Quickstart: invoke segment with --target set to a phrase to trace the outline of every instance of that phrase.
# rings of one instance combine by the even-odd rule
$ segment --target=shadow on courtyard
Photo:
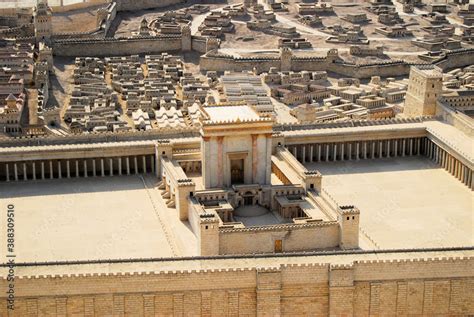
[[[441,167],[427,158],[422,156],[413,156],[411,157],[383,158],[371,159],[365,159],[346,161],[337,161],[305,163],[304,165],[307,169],[320,171],[322,175],[366,174],[367,173],[395,172],[399,172],[417,170],[428,170],[441,169]]]
[[[101,177],[99,176],[86,178],[82,177],[78,178],[62,179],[33,180],[3,183],[0,184],[0,199],[12,198],[57,195],[82,194],[104,192],[124,191],[125,196],[127,191],[139,190],[143,190],[144,186],[140,175],[133,175],[129,176],[107,176]],[[157,179],[151,176],[146,176],[147,186],[150,190],[157,190],[150,188],[150,183],[155,184]]]

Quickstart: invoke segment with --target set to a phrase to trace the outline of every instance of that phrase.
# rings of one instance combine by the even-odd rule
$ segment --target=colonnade
[[[295,145],[288,145],[287,147],[292,153],[301,163],[305,163],[331,161],[338,161],[383,158],[417,155],[425,153],[425,137],[421,138],[411,138],[395,139],[379,140],[357,141],[339,142]]]
[[[445,169],[469,188],[474,189],[473,170],[464,164],[448,152],[426,137],[414,138],[356,141],[309,144],[291,145],[287,145],[287,147],[299,162],[304,163],[336,161],[371,159],[422,155],[426,156],[438,164]]]
[[[455,157],[435,143],[430,140],[427,140],[426,145],[427,149],[426,156],[433,161],[438,164],[472,190],[474,189],[473,175],[474,171],[464,164]]]
[[[101,158],[79,159],[40,160],[16,162],[4,162],[0,163],[0,180],[6,181],[37,180],[85,177],[124,175],[154,173],[155,171],[155,155],[141,155],[139,156],[128,156]]]

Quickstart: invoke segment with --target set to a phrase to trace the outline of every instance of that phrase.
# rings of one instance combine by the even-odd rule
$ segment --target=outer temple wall
[[[256,268],[221,270],[163,272],[158,274],[90,275],[86,276],[21,278],[15,281],[16,308],[12,316],[27,316],[99,315],[123,315],[134,314],[148,316],[161,315],[224,316],[254,316],[273,315],[289,316],[314,315],[323,316],[344,314],[353,315],[405,315],[460,314],[465,315],[474,313],[474,258],[465,259],[426,260],[406,260],[390,262],[358,262],[345,266],[335,266],[328,264],[298,265],[284,265],[273,268]],[[0,315],[7,315],[5,299],[6,294],[2,292],[0,299]],[[8,289],[4,278],[0,283],[1,289]],[[115,264],[111,264],[112,271]]]
[[[261,230],[252,228],[240,230],[238,229],[224,230],[219,232],[219,254],[240,254],[263,253],[273,253],[275,246],[275,240],[282,240],[282,244],[283,252],[292,252],[305,250],[331,248],[335,248],[339,246],[339,225],[336,222],[319,226],[297,226],[289,227],[283,226],[270,229]]]

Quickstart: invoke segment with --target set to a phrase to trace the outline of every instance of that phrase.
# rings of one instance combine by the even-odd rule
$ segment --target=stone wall
[[[468,315],[474,313],[474,257],[432,259],[428,258],[432,253],[417,252],[420,259],[402,253],[403,260],[377,261],[373,255],[369,261],[357,260],[363,256],[351,255],[282,257],[235,259],[205,259],[198,261],[188,260],[176,261],[104,264],[58,265],[42,267],[17,267],[17,271],[24,269],[30,272],[49,272],[53,275],[26,276],[15,280],[15,311],[8,314],[6,308],[6,292],[0,292],[0,316],[94,316],[173,316],[305,316],[354,315],[358,316],[401,315]],[[117,273],[131,266],[146,267],[148,271]],[[56,274],[52,272],[84,272],[100,269],[101,274]],[[159,271],[160,267],[171,267],[172,262],[181,269],[174,271]],[[7,280],[0,279],[0,289],[7,290]],[[334,265],[331,261],[344,262],[348,261],[346,265]],[[388,254],[379,254],[384,258]]]
[[[172,5],[181,4],[186,2],[183,0],[150,0],[116,0],[118,7],[118,11],[131,11],[136,10],[156,8],[160,8]]]
[[[159,53],[167,51],[181,51],[181,36],[157,36],[155,37],[145,37],[127,38],[113,39],[109,38],[105,39],[75,40],[66,40],[54,41],[53,46],[53,51],[56,56],[99,56],[101,57],[108,56],[142,54],[150,54]]]
[[[409,74],[410,68],[413,64],[403,61],[376,62],[368,64],[356,64],[335,60],[331,55],[323,58],[309,58],[293,57],[290,61],[292,71],[318,71],[323,70],[333,72],[348,77],[361,78],[369,78],[373,76],[390,77],[396,77]],[[229,55],[222,54],[214,51],[207,54],[201,58],[200,63],[201,70],[226,71],[226,70],[239,71],[243,71],[257,69],[257,73],[268,72],[271,67],[275,67],[280,70],[281,63],[279,57],[267,58],[240,58]],[[470,65],[474,56],[474,49],[461,49],[454,51],[450,51],[441,59],[435,62],[435,64],[445,70]]]
[[[440,67],[443,71],[454,68],[463,67],[467,66],[472,64],[474,59],[474,49],[470,48],[471,49],[463,49],[450,51],[446,52],[445,56],[439,60],[435,62],[436,66]]]
[[[339,246],[339,226],[337,222],[326,222],[319,224],[285,225],[266,227],[235,229],[224,229],[219,231],[219,254],[241,254],[264,253],[271,253],[275,252],[275,240],[282,240],[283,252],[289,252],[329,248],[334,248]]]

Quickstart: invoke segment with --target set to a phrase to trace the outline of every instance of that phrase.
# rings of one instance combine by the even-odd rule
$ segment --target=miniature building
[[[411,68],[408,88],[405,100],[404,113],[407,116],[435,115],[436,111],[436,102],[439,97],[441,97],[442,87],[442,73],[440,69],[430,65],[431,66],[412,66]]]
[[[52,33],[52,13],[51,9],[48,5],[47,0],[38,0],[38,1],[33,13],[35,30],[35,37],[37,42],[43,41],[48,42],[50,41]]]

